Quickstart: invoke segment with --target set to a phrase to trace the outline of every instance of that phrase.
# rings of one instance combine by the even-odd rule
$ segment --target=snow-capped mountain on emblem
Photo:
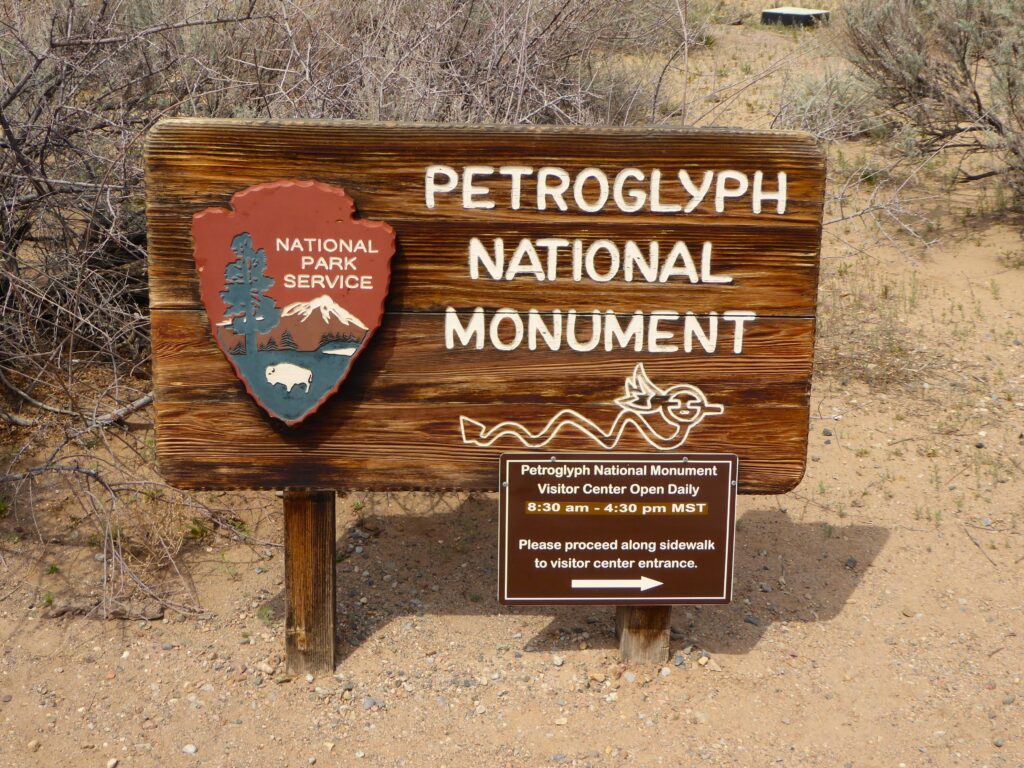
[[[395,246],[394,230],[387,224],[356,219],[354,203],[342,189],[311,181],[283,181],[251,187],[232,196],[232,209],[211,208],[193,216],[194,255],[200,275],[200,294],[210,319],[212,335],[253,398],[267,413],[293,426],[317,410],[338,388],[380,324]]]
[[[324,323],[330,323],[332,319],[344,325],[353,325],[365,331],[368,327],[352,314],[336,303],[327,295],[322,295],[309,302],[296,302],[285,307],[282,311],[282,317],[288,317],[300,314],[303,322],[309,319],[312,314],[319,310],[321,318]]]
[[[348,344],[358,346],[368,332],[368,327],[356,316],[339,305],[327,294],[307,302],[295,302],[282,309],[280,322],[267,339],[274,338],[279,347],[286,332],[300,349],[320,349],[330,354],[340,354],[336,350]]]

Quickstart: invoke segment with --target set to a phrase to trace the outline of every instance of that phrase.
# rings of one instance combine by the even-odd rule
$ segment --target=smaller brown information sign
[[[733,454],[707,454],[505,453],[500,460],[499,601],[506,604],[645,604],[728,603],[732,594],[738,457]]]

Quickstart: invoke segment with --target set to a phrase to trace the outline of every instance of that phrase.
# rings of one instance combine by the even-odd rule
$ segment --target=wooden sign
[[[740,492],[775,493],[793,487],[804,473],[824,178],[824,159],[810,137],[800,134],[665,129],[605,130],[356,124],[346,122],[167,120],[152,130],[146,150],[152,322],[158,457],[166,479],[189,489],[243,487],[494,488],[497,456],[516,450],[630,452],[698,451],[738,453],[743,469]],[[396,236],[390,286],[379,328],[337,392],[299,423],[268,415],[248,394],[218,328],[225,319],[195,265],[202,258],[201,213],[211,208],[239,211],[239,192],[285,182],[342,190],[362,220],[392,227]],[[279,274],[304,275],[308,292],[293,301],[312,302],[331,278],[343,274],[310,239],[322,236],[272,204],[260,214],[266,239],[252,246],[285,252],[292,237],[311,261]],[[304,394],[301,371],[268,374],[262,362],[251,379],[285,394]],[[274,302],[282,308],[294,300],[283,295]]]
[[[504,454],[500,461],[499,514],[499,601],[506,604],[580,604],[649,605],[729,603],[732,593],[738,459],[731,454],[580,454]]]

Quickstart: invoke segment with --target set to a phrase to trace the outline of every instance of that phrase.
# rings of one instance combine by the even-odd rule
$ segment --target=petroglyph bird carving
[[[563,430],[570,429],[586,436],[606,450],[613,450],[631,426],[647,443],[659,451],[676,450],[685,443],[692,429],[708,416],[722,415],[724,405],[709,402],[702,390],[692,384],[678,384],[663,390],[651,381],[642,364],[638,364],[624,383],[625,394],[614,401],[620,409],[609,428],[603,431],[593,420],[572,409],[564,409],[555,414],[539,432],[533,432],[518,422],[505,421],[490,427],[466,416],[460,416],[461,433],[464,443],[487,448],[502,438],[514,439],[529,448],[543,448],[553,441]]]

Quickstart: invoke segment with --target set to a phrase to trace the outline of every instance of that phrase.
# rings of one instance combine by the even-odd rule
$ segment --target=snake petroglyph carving
[[[724,411],[724,405],[709,402],[702,390],[692,384],[679,384],[663,389],[651,381],[641,363],[625,381],[625,395],[615,400],[620,409],[609,428],[605,430],[592,420],[572,409],[564,409],[555,414],[539,432],[532,432],[520,423],[505,421],[490,427],[466,416],[460,416],[461,435],[465,443],[487,448],[502,438],[510,438],[529,448],[544,448],[564,430],[571,429],[588,437],[605,450],[614,450],[631,425],[655,450],[668,451],[677,449],[685,443],[692,429],[707,416],[721,415]]]

